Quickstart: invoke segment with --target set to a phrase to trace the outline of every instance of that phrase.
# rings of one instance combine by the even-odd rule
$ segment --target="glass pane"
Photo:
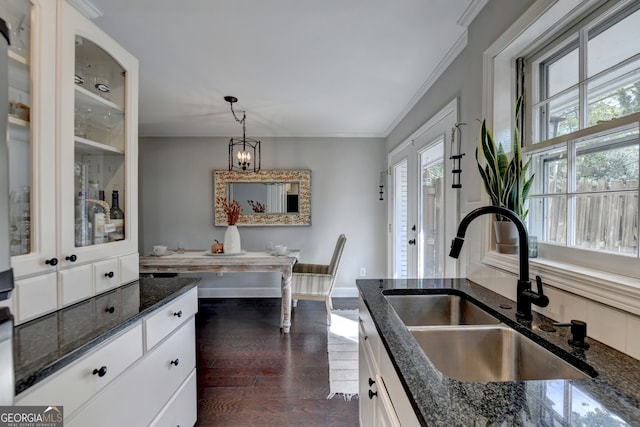
[[[539,113],[541,117],[540,123],[545,127],[541,131],[541,139],[548,139],[573,132],[579,129],[579,114],[578,89],[553,99],[539,109]]]
[[[33,171],[32,167],[33,151],[31,136],[31,116],[32,98],[30,57],[31,3],[27,0],[8,0],[0,3],[0,14],[10,27],[11,44],[8,56],[8,141],[10,202],[9,200],[10,252],[12,256],[27,254],[32,251],[31,196]]]
[[[624,254],[637,254],[638,210],[638,183],[639,161],[638,124],[614,130],[576,143],[576,191],[581,194],[575,197],[576,207],[575,232],[573,245],[580,247]]]
[[[591,81],[587,85],[587,91],[588,125],[590,126],[615,118],[619,118],[633,113],[640,112],[640,60],[633,62]]]
[[[566,196],[534,196],[529,198],[529,220],[531,223],[529,227],[531,235],[536,235],[541,242],[565,245],[566,244],[567,226],[567,220],[566,216],[567,206],[567,200]]]
[[[575,242],[573,246],[583,248],[632,255],[638,255],[638,243],[637,238],[638,234],[638,192],[615,192],[613,193],[598,193],[576,196]]]
[[[542,194],[567,193],[567,149],[563,146],[531,154],[531,159],[530,172],[536,173],[530,194]]]
[[[124,111],[126,73],[115,59],[91,41],[76,35],[75,91],[74,120],[75,158],[74,169],[75,185],[74,189],[75,201],[75,247],[87,246],[121,240],[126,237],[124,229],[126,208],[125,167],[125,143],[124,124],[126,111]]]
[[[408,246],[407,242],[408,238],[408,177],[407,160],[405,159],[393,167],[394,205],[394,278],[408,278]]]
[[[576,143],[576,192],[583,192],[632,189],[638,189],[639,161],[638,124],[633,125],[635,126],[622,128],[606,134],[594,136],[586,140]]]
[[[640,53],[640,44],[631,42],[640,38],[640,11],[637,11],[603,31],[601,31],[597,28],[589,32],[587,48],[588,52],[587,66],[588,68],[588,76],[592,76],[637,54]]]
[[[439,143],[420,153],[421,175],[421,199],[420,208],[421,227],[419,237],[419,255],[418,276],[426,278],[442,277],[444,270],[444,196],[444,170],[443,153],[444,147],[442,139]]]
[[[548,98],[568,88],[577,84],[579,80],[579,51],[577,47],[564,54],[551,62],[544,64],[546,71],[546,93],[543,94],[543,99]]]

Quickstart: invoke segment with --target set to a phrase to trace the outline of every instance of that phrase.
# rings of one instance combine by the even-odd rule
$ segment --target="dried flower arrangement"
[[[227,217],[227,221],[228,225],[235,225],[237,222],[239,217],[242,212],[242,208],[238,201],[233,200],[229,204],[226,197],[216,197],[216,202],[220,205],[222,205],[224,211]]]
[[[251,207],[254,213],[263,213],[267,210],[265,204],[251,200],[248,200],[248,203]]]

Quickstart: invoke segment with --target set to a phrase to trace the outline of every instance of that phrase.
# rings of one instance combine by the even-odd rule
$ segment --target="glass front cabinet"
[[[74,8],[62,0],[4,0],[0,5],[0,15],[10,24],[11,40],[9,56],[10,246],[16,286],[11,299],[17,324],[134,280],[138,279],[137,228],[137,101],[138,61]]]

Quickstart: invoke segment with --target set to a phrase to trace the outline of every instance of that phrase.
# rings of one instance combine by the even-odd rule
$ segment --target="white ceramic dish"
[[[159,255],[152,253],[151,252],[150,256],[161,257],[167,256],[175,254],[175,251],[167,250],[166,252],[160,255]]]

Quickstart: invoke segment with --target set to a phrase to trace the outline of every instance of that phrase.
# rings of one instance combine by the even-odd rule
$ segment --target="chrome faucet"
[[[548,297],[543,294],[542,282],[540,276],[536,276],[537,287],[538,293],[531,290],[531,284],[529,277],[528,236],[526,227],[518,215],[514,212],[508,209],[497,206],[485,206],[476,209],[465,216],[460,223],[457,232],[457,236],[453,239],[449,256],[454,258],[458,258],[464,242],[464,237],[468,226],[476,217],[486,214],[494,214],[506,217],[515,224],[518,231],[519,239],[519,279],[517,282],[517,310],[516,314],[518,318],[525,320],[532,320],[531,303],[541,307],[546,307],[549,303]]]

